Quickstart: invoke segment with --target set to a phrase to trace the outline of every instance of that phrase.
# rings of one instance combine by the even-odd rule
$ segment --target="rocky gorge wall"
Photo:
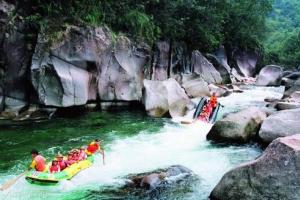
[[[57,34],[55,42],[50,43],[50,36],[31,27],[21,18],[11,19],[10,14],[15,7],[2,0],[0,4],[0,20],[1,24],[0,41],[0,111],[12,111],[17,114],[22,110],[30,105],[35,105],[55,107],[68,107],[85,105],[90,102],[104,103],[129,102],[143,102],[146,108],[150,105],[159,105],[155,107],[151,106],[149,113],[164,113],[168,112],[173,105],[166,104],[162,102],[152,103],[145,99],[149,94],[157,96],[162,92],[166,102],[180,101],[184,103],[175,106],[180,107],[180,111],[170,111],[176,115],[182,115],[184,110],[190,109],[190,103],[187,98],[208,95],[210,91],[217,89],[210,84],[223,84],[240,82],[256,75],[256,64],[259,57],[255,54],[242,51],[235,53],[233,67],[229,66],[226,51],[223,46],[213,54],[204,55],[197,50],[188,50],[185,44],[179,42],[157,41],[152,49],[144,43],[137,44],[124,36],[116,36],[106,27],[85,27],[69,26]],[[168,82],[168,96],[164,89],[155,91],[154,87],[145,87],[144,82],[150,85],[161,84],[169,78],[173,79]],[[174,99],[176,95],[169,95],[183,88],[180,99]],[[165,111],[158,112],[154,109]]]

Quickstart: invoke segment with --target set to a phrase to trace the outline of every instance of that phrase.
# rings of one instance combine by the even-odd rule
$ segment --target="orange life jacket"
[[[35,167],[36,171],[40,171],[41,172],[45,170],[46,166],[45,162],[45,158],[43,156],[39,155],[37,155],[34,159],[36,164]]]
[[[94,153],[100,148],[100,146],[97,142],[93,142],[89,144],[87,148],[87,150],[88,152],[93,154]]]
[[[214,109],[217,105],[217,97],[214,95],[213,94],[210,98],[210,101],[209,102],[212,106]]]

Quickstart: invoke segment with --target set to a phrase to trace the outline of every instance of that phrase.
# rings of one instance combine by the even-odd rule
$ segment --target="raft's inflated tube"
[[[69,180],[75,176],[76,174],[85,169],[91,166],[94,162],[94,155],[92,155],[87,157],[87,159],[78,162],[73,164],[65,169],[63,171],[51,174],[52,173],[46,172],[38,172],[34,170],[28,171],[25,175],[26,180],[31,183],[43,185],[50,184],[55,184],[62,180]],[[50,162],[49,165],[51,164]]]
[[[210,117],[209,123],[210,122],[211,123],[215,123],[216,119],[217,119],[217,115],[220,108],[220,104],[218,103],[211,116]]]
[[[204,97],[202,97],[199,102],[194,113],[193,117],[194,119],[198,117],[200,114],[203,108],[207,101],[208,100]]]

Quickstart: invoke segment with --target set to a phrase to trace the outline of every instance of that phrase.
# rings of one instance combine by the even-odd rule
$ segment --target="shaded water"
[[[108,188],[116,188],[124,183],[123,176],[134,173],[139,173],[169,166],[175,164],[181,164],[193,170],[200,178],[200,182],[195,183],[189,190],[172,194],[168,199],[207,199],[210,192],[220,179],[222,175],[235,166],[245,161],[251,160],[260,155],[261,150],[254,145],[232,146],[219,146],[212,144],[205,139],[207,133],[211,127],[207,124],[181,125],[166,119],[155,119],[146,116],[142,113],[134,112],[100,113],[94,112],[75,119],[56,119],[49,122],[23,127],[13,127],[0,130],[0,147],[5,153],[0,153],[0,184],[20,173],[26,168],[30,158],[28,152],[33,147],[40,149],[42,154],[49,158],[59,151],[64,152],[72,148],[86,144],[96,137],[104,139],[104,145],[106,152],[106,163],[103,167],[100,157],[96,157],[96,165],[80,173],[70,181],[65,181],[58,185],[50,187],[30,185],[22,178],[10,189],[0,193],[0,199],[120,199],[118,195],[112,192],[106,192]],[[263,99],[267,97],[280,97],[283,89],[275,88],[251,88],[240,94],[234,94],[219,100],[226,106],[219,115],[222,115],[254,104],[264,106]],[[130,199],[139,199],[134,196]]]

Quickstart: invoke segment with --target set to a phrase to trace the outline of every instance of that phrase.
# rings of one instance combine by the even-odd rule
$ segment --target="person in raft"
[[[46,165],[45,158],[41,155],[39,155],[39,153],[36,149],[32,149],[31,151],[32,161],[28,169],[28,170],[32,169],[36,169],[34,170],[41,172],[45,171],[46,167]]]
[[[91,142],[88,146],[86,150],[86,154],[89,155],[91,155],[97,152],[100,152],[101,155],[102,153],[103,163],[105,166],[105,156],[103,148],[102,150],[100,145],[102,141],[102,140],[95,139],[95,140]]]
[[[218,100],[217,102],[217,97],[215,92],[213,92],[210,98],[209,102],[211,105],[213,109],[217,106]]]
[[[77,162],[79,160],[77,159],[78,157],[75,152],[74,149],[70,151],[69,151],[67,159],[67,161],[66,161],[68,166],[69,166]]]
[[[49,170],[51,174],[56,173],[61,171],[60,166],[58,160],[53,160],[52,163],[52,165],[51,165]]]
[[[60,167],[60,169],[61,171],[65,169],[68,165],[66,160],[63,159],[63,155],[59,153],[56,155],[56,158]]]
[[[211,104],[209,103],[208,103],[203,107],[202,111],[198,117],[198,119],[202,121],[207,122],[209,121],[209,118],[211,114],[212,110],[213,109]]]
[[[80,147],[79,152],[79,160],[85,160],[87,157],[87,155],[85,151],[85,147],[83,146],[84,147]]]

